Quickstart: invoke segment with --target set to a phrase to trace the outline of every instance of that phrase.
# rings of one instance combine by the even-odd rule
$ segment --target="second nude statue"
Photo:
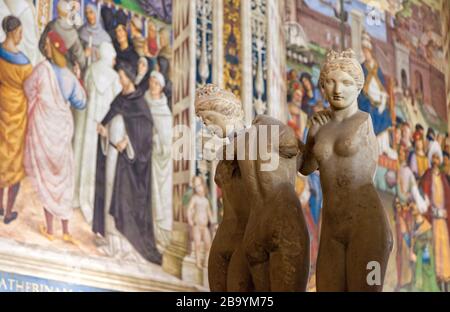
[[[364,83],[364,74],[351,49],[340,53],[330,51],[322,67],[319,80],[322,89],[332,109],[319,112],[312,116],[304,153],[302,157],[300,172],[307,175],[318,169],[320,173],[321,184],[324,195],[320,242],[317,264],[316,279],[317,291],[381,291],[388,260],[392,247],[392,235],[386,214],[373,182],[378,159],[378,147],[370,115],[358,109],[357,97]],[[379,269],[379,278],[374,280],[367,279],[372,268]]]

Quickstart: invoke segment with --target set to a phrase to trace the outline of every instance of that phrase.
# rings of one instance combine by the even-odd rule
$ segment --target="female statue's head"
[[[361,66],[355,56],[354,52],[350,48],[340,53],[331,50],[326,56],[326,60],[321,69],[319,81],[320,86],[328,101],[333,109],[336,110],[344,109],[355,103],[360,92],[364,84],[364,74]]]
[[[206,84],[206,85],[196,90],[195,111],[197,116],[201,118],[206,127],[211,131],[220,137],[224,138],[234,131],[243,126],[243,121],[244,115],[240,101],[231,91],[224,90],[213,84]]]

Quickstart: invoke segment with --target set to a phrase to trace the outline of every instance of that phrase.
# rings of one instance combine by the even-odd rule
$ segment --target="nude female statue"
[[[319,82],[332,109],[319,112],[310,118],[310,127],[300,169],[301,174],[308,175],[319,168],[324,198],[319,251],[318,255],[316,277],[317,291],[381,291],[388,260],[392,247],[392,236],[386,214],[373,183],[378,157],[378,147],[370,115],[358,109],[357,97],[364,83],[363,71],[352,50],[347,50],[341,53],[330,51],[321,70]],[[372,261],[379,263],[381,283],[373,285],[367,279]]]
[[[240,101],[230,92],[221,89],[213,85],[207,85],[197,90],[196,103],[196,113],[208,128],[221,137],[230,139],[230,143],[221,152],[224,157],[217,166],[215,181],[222,190],[224,201],[224,218],[218,229],[212,244],[209,259],[209,282],[212,291],[304,291],[308,280],[309,268],[309,238],[303,215],[294,188],[294,184],[299,146],[292,130],[275,119],[265,116],[258,116],[253,122],[252,127],[245,129],[243,119],[243,113]],[[279,150],[272,153],[270,157],[280,157],[279,166],[273,171],[261,171],[262,161],[259,157],[253,160],[249,155],[250,148],[245,149],[245,157],[237,157],[238,145],[242,143],[245,147],[249,147],[251,141],[257,144],[256,139],[260,134],[259,125],[275,125],[279,127]],[[235,147],[230,158],[226,157],[231,144]],[[251,131],[255,131],[256,136],[250,136]]]

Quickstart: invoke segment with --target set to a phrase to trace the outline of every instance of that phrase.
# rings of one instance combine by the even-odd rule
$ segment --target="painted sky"
[[[356,10],[365,14],[365,29],[371,36],[383,41],[386,42],[387,38],[386,29],[386,25],[385,16],[384,12],[376,10],[371,10],[371,7],[364,3],[357,0],[345,0],[344,5],[345,10],[349,12],[352,10]],[[320,13],[333,18],[335,17],[335,14],[333,8],[339,0],[304,0],[308,7]],[[379,17],[379,23],[371,20],[371,16]],[[349,15],[348,23],[351,24],[351,15]]]

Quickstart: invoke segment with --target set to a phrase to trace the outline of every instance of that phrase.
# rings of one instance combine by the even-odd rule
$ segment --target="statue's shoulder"
[[[282,132],[295,138],[295,133],[292,128],[287,125],[279,120],[273,117],[265,115],[257,115],[252,122],[252,126],[264,126],[262,125],[269,126],[278,126],[279,128],[279,132],[282,133]]]
[[[253,125],[284,125],[282,122],[275,118],[267,115],[258,115],[253,119],[252,124]]]
[[[373,124],[371,116],[369,113],[362,111],[358,111],[356,115],[355,113],[354,129],[356,129],[360,131],[366,131],[364,130],[370,131],[368,132],[373,131]]]
[[[355,124],[360,126],[370,121],[371,122],[372,120],[370,114],[361,110],[358,110],[356,114],[355,114],[353,119]]]

